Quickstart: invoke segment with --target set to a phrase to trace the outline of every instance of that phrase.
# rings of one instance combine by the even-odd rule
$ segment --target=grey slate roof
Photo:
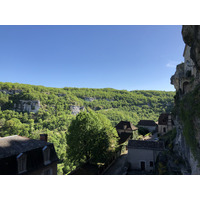
[[[128,126],[126,128],[126,130],[137,130],[138,128],[134,126],[131,122],[127,121],[120,121],[116,126],[115,125],[116,129],[124,129],[124,125]]]
[[[164,150],[164,142],[162,141],[156,141],[140,140],[129,140],[128,144],[128,148],[139,149],[143,149],[158,150]]]
[[[12,135],[14,136],[11,136],[0,138],[0,159],[3,158],[7,157],[32,150],[35,149],[46,146],[47,145],[51,145],[51,143],[45,141],[37,140],[32,139],[16,135]]]
[[[168,123],[168,118],[169,114],[167,113],[162,113],[159,117],[158,121],[158,125],[167,125]],[[171,119],[172,125],[174,125],[173,119],[172,121]]]
[[[18,165],[16,157],[21,153],[23,153],[26,155],[27,165],[27,171],[26,171],[21,174],[30,174],[34,171],[36,171],[54,163],[59,161],[53,144],[45,141],[30,139],[25,137],[14,135],[15,136],[11,136],[0,138],[0,175],[14,175],[18,174]],[[44,162],[43,150],[42,149],[47,145],[50,150],[50,162],[47,166]]]
[[[152,120],[140,120],[138,123],[139,126],[156,126],[156,123]]]

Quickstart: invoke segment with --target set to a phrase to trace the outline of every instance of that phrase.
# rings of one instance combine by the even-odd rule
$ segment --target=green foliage
[[[105,116],[98,114],[93,111],[87,112],[82,112],[77,115],[75,120],[73,120],[69,128],[69,133],[67,136],[68,152],[69,156],[72,160],[80,162],[82,160],[86,162],[90,161],[96,163],[101,162],[105,162],[108,158],[111,153],[115,152],[117,145],[117,134],[116,130],[112,127],[110,122]]]
[[[165,142],[165,146],[169,148],[171,151],[173,148],[173,142],[176,136],[177,132],[176,133],[176,128],[172,129],[171,131],[169,131],[165,134],[160,136],[159,139],[164,141]]]
[[[110,120],[113,127],[122,120],[126,120],[131,122],[135,125],[142,119],[148,119],[157,121],[160,113],[170,111],[173,105],[173,100],[174,92],[154,91],[135,91],[117,90],[109,88],[101,89],[77,88],[55,88],[15,83],[6,83],[0,82],[0,137],[11,135],[19,135],[37,139],[39,139],[39,134],[43,133],[47,133],[49,137],[49,141],[54,143],[55,149],[61,162],[58,169],[59,174],[65,174],[76,168],[78,162],[72,160],[69,155],[68,148],[69,141],[66,140],[66,135],[68,135],[68,129],[75,116],[71,114],[70,106],[74,105],[79,106],[84,106],[86,110],[92,109],[97,113],[99,122],[100,120],[101,127],[106,126],[105,130],[101,129],[102,131],[97,138],[99,141],[107,139],[102,136],[103,132],[107,134],[109,129],[111,136],[113,133],[109,120]],[[37,113],[16,112],[14,109],[14,105],[18,106],[21,100],[40,100],[41,107]],[[85,101],[89,97],[93,97],[95,101]],[[102,154],[102,161],[107,155]],[[109,142],[113,143],[108,134]],[[111,144],[105,143],[108,147]],[[114,150],[110,147],[109,151]],[[95,154],[99,154],[97,150]],[[80,161],[83,162],[85,158]]]
[[[199,145],[197,139],[197,130],[194,129],[194,123],[196,118],[200,118],[200,106],[199,101],[200,103],[200,97],[199,88],[198,86],[195,90],[187,94],[181,99],[180,99],[177,94],[176,103],[176,105],[174,110],[175,114],[178,114],[181,118],[181,120],[183,124],[183,134],[185,139],[187,143],[190,147],[194,157],[198,160],[199,164],[200,162],[200,151],[198,145]]]
[[[138,130],[138,132],[139,134],[144,136],[145,135],[149,133],[149,130],[148,129],[143,127],[139,127]]]

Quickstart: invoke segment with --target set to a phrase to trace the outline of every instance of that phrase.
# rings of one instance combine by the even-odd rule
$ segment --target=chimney
[[[46,141],[47,143],[48,135],[46,134],[40,134],[40,140],[42,141]]]

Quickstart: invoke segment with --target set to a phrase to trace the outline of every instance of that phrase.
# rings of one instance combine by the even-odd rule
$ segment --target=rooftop
[[[125,142],[131,137],[132,133],[123,132],[120,134],[120,138],[118,142],[120,144],[121,144]]]
[[[138,123],[138,125],[143,126],[156,126],[156,123],[152,120],[140,120]]]
[[[129,140],[128,144],[128,148],[139,149],[144,149],[159,150],[164,150],[164,142],[162,141],[153,141],[143,140],[145,141],[141,140]]]
[[[138,128],[134,126],[131,122],[127,121],[121,121],[116,125],[116,129],[124,129],[124,126],[126,126],[126,130],[129,130],[127,129],[132,130],[137,130]]]
[[[14,136],[11,136],[0,138],[0,159],[3,158],[7,157],[32,150],[35,149],[46,146],[46,145],[50,145],[51,143],[44,141],[32,139],[29,138],[16,135],[12,135]]]
[[[167,125],[168,123],[168,116],[171,114],[167,113],[163,113],[159,116],[158,123],[160,125]],[[173,119],[172,121],[172,125],[174,125]]]

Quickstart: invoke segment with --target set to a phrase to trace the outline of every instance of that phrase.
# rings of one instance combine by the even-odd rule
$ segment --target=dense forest
[[[92,110],[96,113],[109,119],[113,127],[122,120],[126,120],[132,122],[135,126],[142,119],[147,119],[157,121],[161,112],[170,112],[173,106],[175,92],[155,91],[134,91],[118,90],[110,88],[99,89],[79,88],[71,88],[67,87],[63,88],[55,88],[15,83],[6,83],[0,82],[0,137],[12,135],[19,135],[37,139],[39,139],[39,134],[44,133],[48,133],[48,141],[54,143],[56,151],[60,160],[58,167],[58,174],[66,174],[76,168],[76,164],[70,158],[66,150],[69,144],[67,141],[69,128],[72,121],[75,120],[76,114],[81,110]],[[36,112],[28,112],[18,109],[21,100],[40,100],[40,109]]]

